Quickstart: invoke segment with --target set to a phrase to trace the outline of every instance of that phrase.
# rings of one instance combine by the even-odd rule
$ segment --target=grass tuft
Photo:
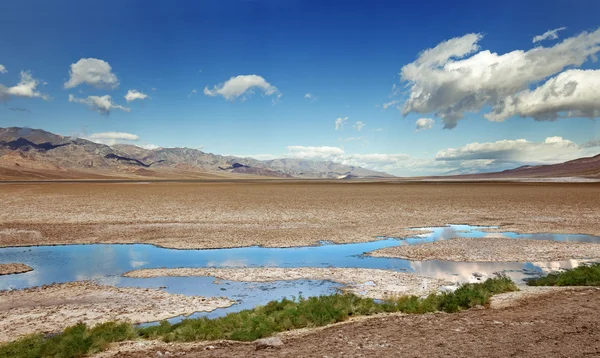
[[[600,263],[595,263],[588,265],[583,265],[576,268],[557,273],[551,273],[544,277],[536,278],[528,280],[527,283],[530,286],[600,286]]]
[[[187,319],[175,324],[163,321],[159,325],[135,329],[131,324],[111,322],[100,324],[91,329],[82,323],[66,328],[63,333],[51,338],[45,338],[41,335],[31,335],[7,344],[0,346],[0,357],[23,358],[51,357],[56,358],[74,358],[104,350],[111,343],[137,338],[160,339],[167,341],[190,341],[228,339],[242,341],[250,341],[269,336],[275,333],[299,328],[318,327],[345,320],[350,316],[369,315],[386,312],[400,312],[418,314],[440,311],[454,312],[480,305],[486,305],[493,294],[519,290],[507,276],[498,276],[481,283],[465,284],[453,292],[433,294],[423,298],[415,296],[404,296],[379,302],[351,294],[338,294],[316,297],[288,299],[270,302],[266,305],[229,314],[223,317],[212,319],[205,318]]]

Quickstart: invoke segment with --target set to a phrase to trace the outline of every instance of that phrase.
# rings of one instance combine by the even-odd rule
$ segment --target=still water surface
[[[427,230],[431,232],[406,239],[384,238],[373,242],[338,245],[324,242],[319,246],[291,248],[273,248],[251,247],[227,249],[193,250],[176,250],[147,245],[99,244],[0,248],[0,263],[19,262],[30,265],[35,271],[16,275],[0,276],[0,289],[13,289],[80,280],[91,280],[124,287],[165,287],[168,292],[195,295],[229,297],[241,303],[230,308],[211,312],[209,316],[221,315],[227,312],[251,307],[276,299],[298,295],[310,296],[331,293],[341,285],[335,283],[309,280],[283,281],[268,283],[234,282],[206,277],[166,277],[138,279],[120,277],[125,272],[139,268],[214,267],[339,267],[376,268],[410,272],[425,276],[444,278],[455,282],[474,281],[474,273],[491,274],[502,271],[517,281],[532,275],[538,275],[562,268],[573,268],[589,260],[572,260],[556,262],[505,262],[483,263],[436,261],[414,261],[391,258],[378,258],[362,255],[367,252],[391,246],[412,245],[448,239],[455,237],[480,238],[490,234],[484,230],[490,228],[464,225],[449,225],[444,227],[418,228],[414,230]],[[584,235],[536,234],[520,234],[504,231],[503,236],[508,238],[600,243],[600,237]]]

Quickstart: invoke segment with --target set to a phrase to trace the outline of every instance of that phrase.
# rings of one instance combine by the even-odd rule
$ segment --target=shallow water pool
[[[229,309],[219,310],[216,314],[246,308],[272,300],[300,294],[308,296],[331,293],[340,285],[330,282],[303,280],[266,283],[251,283],[224,281],[217,283],[211,277],[166,277],[138,279],[120,277],[125,272],[139,268],[214,267],[333,267],[374,268],[411,272],[421,275],[446,279],[457,282],[472,281],[480,274],[488,275],[502,271],[518,282],[524,278],[563,268],[573,268],[589,260],[572,260],[556,262],[484,262],[414,261],[392,258],[379,258],[362,255],[363,253],[391,246],[411,245],[448,239],[454,237],[480,238],[490,234],[484,230],[494,228],[463,225],[450,225],[442,227],[422,228],[413,229],[418,231],[425,230],[430,232],[406,239],[384,238],[372,242],[337,245],[325,242],[319,246],[291,248],[274,248],[252,247],[227,249],[187,250],[168,249],[150,245],[134,244],[130,245],[116,244],[109,245],[99,244],[0,248],[0,263],[19,262],[30,265],[35,271],[16,275],[0,276],[0,289],[13,289],[80,280],[91,280],[119,286],[148,287],[166,287],[166,291],[191,295],[224,296],[239,300],[241,304]],[[536,234],[519,234],[511,232],[503,232],[504,237],[516,239],[533,239],[600,243],[600,237],[584,235]]]

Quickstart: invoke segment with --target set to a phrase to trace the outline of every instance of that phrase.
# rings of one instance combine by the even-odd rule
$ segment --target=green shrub
[[[594,263],[589,265],[583,265],[576,268],[557,273],[551,273],[544,277],[527,280],[527,284],[531,286],[600,286],[600,263]]]
[[[385,300],[381,302],[351,294],[338,294],[289,300],[273,301],[263,306],[228,314],[223,317],[212,319],[205,318],[187,319],[175,324],[164,321],[158,325],[135,329],[128,323],[107,322],[90,329],[83,323],[65,329],[63,333],[51,338],[45,338],[40,335],[28,336],[0,347],[0,357],[23,358],[49,357],[58,358],[72,358],[94,353],[104,349],[111,343],[137,338],[160,339],[167,341],[190,341],[228,339],[242,341],[251,341],[272,335],[278,332],[301,328],[322,326],[345,320],[350,316],[369,315],[385,312],[401,312],[413,314],[420,314],[439,311],[453,312],[479,305],[486,305],[493,294],[517,290],[516,286],[507,276],[498,276],[481,283],[467,284],[463,285],[453,292],[433,294],[423,298],[415,296],[406,296]]]

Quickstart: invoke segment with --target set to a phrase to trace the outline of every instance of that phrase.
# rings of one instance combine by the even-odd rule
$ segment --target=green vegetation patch
[[[453,312],[489,303],[489,298],[495,294],[519,290],[507,276],[498,276],[481,283],[465,284],[453,292],[433,294],[423,298],[415,296],[406,296],[380,301],[361,297],[351,294],[337,294],[326,296],[271,301],[267,305],[229,314],[223,317],[212,319],[205,318],[187,319],[175,324],[164,321],[158,325],[142,328],[134,328],[131,324],[110,322],[98,325],[91,329],[84,324],[80,324],[67,328],[62,334],[46,339],[41,335],[28,336],[0,347],[0,357],[28,358],[45,357],[68,358],[78,357],[103,350],[111,343],[137,338],[158,339],[166,341],[191,341],[225,339],[244,341],[250,341],[269,336],[275,333],[299,328],[318,327],[345,320],[350,316],[369,315],[386,312],[400,312],[417,314],[440,311]]]
[[[546,276],[529,280],[526,282],[530,286],[600,286],[600,263],[594,263],[589,265],[583,265],[576,268],[557,273],[551,273]]]
[[[137,337],[137,333],[134,327],[128,323],[122,323],[109,322],[100,324],[91,329],[82,323],[66,328],[62,333],[49,338],[45,338],[40,334],[27,336],[13,342],[0,346],[0,357],[29,358],[45,357],[64,358],[80,357],[89,354],[95,353],[106,349],[110,343],[133,339]]]

